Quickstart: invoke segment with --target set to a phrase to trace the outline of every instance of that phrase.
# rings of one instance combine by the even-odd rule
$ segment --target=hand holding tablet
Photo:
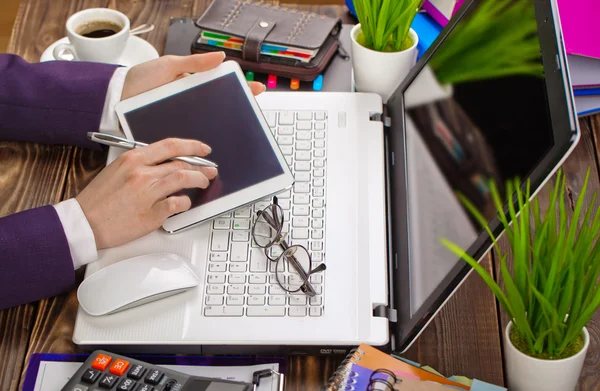
[[[206,189],[187,188],[175,196],[185,194],[191,201],[191,210],[169,217],[162,226],[166,232],[177,232],[277,193],[293,185],[293,177],[264,117],[258,106],[239,66],[234,62],[225,62],[218,67],[183,78],[123,101],[116,106],[117,115],[128,139],[150,144],[168,137],[199,140],[211,146],[212,152],[207,158],[219,165],[219,173]]]
[[[169,217],[189,210],[192,205],[190,198],[181,193],[181,189],[203,189],[207,187],[219,188],[219,184],[214,181],[218,171],[205,167],[194,166],[180,161],[167,161],[178,156],[199,156],[212,161],[211,146],[196,140],[181,140],[167,135],[147,146],[126,152],[106,167],[77,195],[76,199],[92,230],[97,250],[121,245],[144,236],[161,227]],[[189,72],[203,72],[219,66],[223,60],[223,53],[214,53],[179,57],[173,56],[166,56],[135,66],[128,71],[121,99],[127,99],[182,78]],[[265,90],[261,83],[248,83],[244,85],[256,95]],[[162,133],[168,133],[168,126]]]

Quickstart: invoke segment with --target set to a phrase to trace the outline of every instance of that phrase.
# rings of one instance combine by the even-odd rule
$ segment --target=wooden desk
[[[459,374],[498,384],[504,384],[502,357],[502,333],[504,321],[492,295],[477,275],[471,275],[405,356],[428,364],[447,375]],[[0,142],[0,217],[5,215],[74,197],[102,168],[106,158],[105,154],[72,147]],[[163,52],[169,17],[199,17],[210,0],[22,0],[7,52],[18,54],[31,62],[37,62],[45,47],[65,35],[64,24],[68,16],[81,9],[93,7],[106,7],[117,8],[131,18],[133,26],[148,22],[154,23],[157,29],[143,37]],[[75,291],[68,294],[0,312],[0,390],[20,390],[30,354],[36,352],[72,353],[80,351],[71,341],[77,306]],[[576,151],[563,166],[569,176],[569,188],[574,195],[578,195],[586,167],[593,167],[591,188],[599,189],[597,165],[600,133],[600,116],[581,121],[583,137]],[[342,357],[290,357],[287,390],[318,390],[341,361]],[[580,384],[580,390],[594,390],[600,388],[599,352],[600,315],[590,325],[591,346]],[[332,15],[348,18],[342,6],[314,6],[310,9]],[[482,263],[489,270],[494,264],[489,256]]]

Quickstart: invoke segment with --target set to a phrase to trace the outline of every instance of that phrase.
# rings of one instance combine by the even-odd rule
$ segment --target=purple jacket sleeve
[[[110,80],[117,66],[97,63],[58,61],[30,64],[18,56],[9,54],[0,54],[0,140],[9,141],[24,141],[54,144],[71,144],[97,149],[98,145],[87,140],[86,133],[90,131],[98,131],[107,90]]]
[[[73,266],[68,245],[62,225],[53,206],[46,206],[11,215],[0,219],[0,310],[21,304],[60,294],[73,287],[75,279]]]
[[[94,148],[98,145],[87,140],[85,132],[98,130],[100,123],[107,90],[116,66],[96,63],[56,62],[29,64],[19,57],[12,55],[0,54],[0,140],[26,141],[55,144],[71,144]],[[73,264],[64,230],[54,207],[46,206],[0,218],[0,309],[6,308],[60,294],[73,287],[75,280]]]

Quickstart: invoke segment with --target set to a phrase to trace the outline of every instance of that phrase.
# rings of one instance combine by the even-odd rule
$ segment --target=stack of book
[[[600,2],[596,0],[558,0],[558,5],[565,44],[568,56],[569,70],[574,91],[576,108],[579,116],[584,116],[600,112],[600,45],[597,40],[600,35]]]
[[[389,355],[366,344],[361,344],[358,348],[352,351],[346,358],[336,372],[332,375],[324,389],[329,391],[344,390],[354,390],[358,391],[373,390],[426,391],[506,391],[506,388],[497,386],[478,380],[459,376],[445,377],[431,367],[422,365],[395,355]]]

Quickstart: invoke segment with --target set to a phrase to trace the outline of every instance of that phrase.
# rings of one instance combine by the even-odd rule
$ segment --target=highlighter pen
[[[105,133],[91,132],[87,132],[87,138],[100,144],[122,148],[130,150],[140,147],[148,146],[148,144],[122,138]],[[168,160],[176,160],[183,161],[192,165],[199,166],[217,168],[217,164],[200,157],[189,157],[186,156],[182,157],[175,157]]]

